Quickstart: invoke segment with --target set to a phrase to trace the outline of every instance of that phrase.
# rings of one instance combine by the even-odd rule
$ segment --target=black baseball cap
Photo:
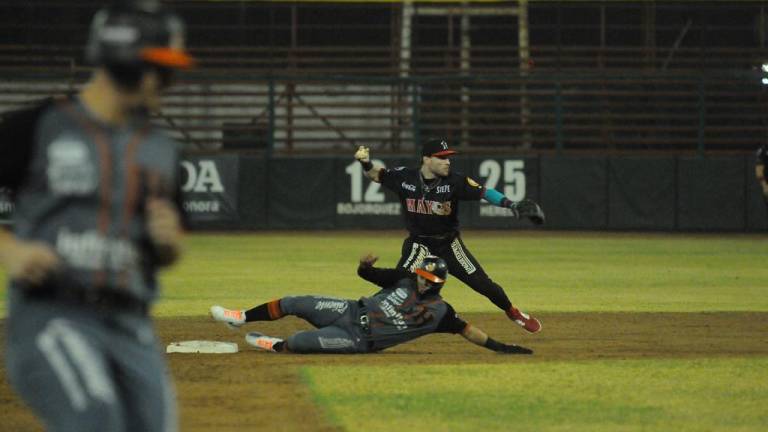
[[[422,147],[422,156],[430,157],[434,157],[447,156],[457,153],[456,151],[449,148],[447,141],[443,139],[438,138],[436,139],[430,139],[425,142]]]

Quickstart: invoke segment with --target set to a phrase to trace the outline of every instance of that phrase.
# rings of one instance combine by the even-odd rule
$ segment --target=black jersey
[[[400,200],[408,231],[413,235],[439,235],[459,230],[458,214],[459,210],[459,200],[480,200],[484,192],[484,187],[468,177],[458,173],[451,173],[445,177],[438,177],[430,182],[424,181],[419,169],[400,167],[390,169],[381,169],[379,173],[379,180],[385,187],[398,194]]]

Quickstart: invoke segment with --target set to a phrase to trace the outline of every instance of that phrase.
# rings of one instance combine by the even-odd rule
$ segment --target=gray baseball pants
[[[23,299],[13,290],[8,290],[11,296],[6,353],[7,370],[11,384],[43,422],[47,431],[95,431],[125,432],[140,431],[154,432],[177,431],[177,422],[174,390],[167,369],[164,356],[160,349],[149,317],[117,313],[112,314],[97,313],[85,307],[59,304],[55,302]]]
[[[317,330],[301,331],[289,337],[286,341],[287,347],[291,352],[300,353],[363,353],[368,351],[368,344],[364,334],[359,324],[360,311],[356,301],[320,296],[293,296],[282,298],[279,303],[283,313],[301,318],[315,326]]]

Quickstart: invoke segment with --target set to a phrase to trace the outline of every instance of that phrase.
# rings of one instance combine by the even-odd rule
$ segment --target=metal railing
[[[281,152],[346,152],[358,145],[369,145],[385,151],[410,151],[423,136],[444,136],[464,150],[545,151],[591,150],[596,151],[743,151],[754,148],[765,140],[767,111],[766,91],[756,74],[742,72],[685,74],[681,73],[588,74],[534,73],[527,75],[428,76],[404,78],[379,78],[359,76],[276,76],[198,71],[187,75],[166,96],[164,108],[156,119],[179,139],[198,149],[271,150]],[[7,111],[44,96],[75,91],[87,76],[81,69],[77,73],[31,72],[12,77],[0,73],[0,111]]]

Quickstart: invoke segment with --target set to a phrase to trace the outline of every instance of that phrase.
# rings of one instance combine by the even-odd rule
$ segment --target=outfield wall
[[[700,231],[742,232],[763,231],[768,228],[765,204],[754,176],[754,161],[752,156],[677,156],[661,157],[633,156],[465,156],[452,159],[454,170],[466,173],[488,187],[495,187],[513,200],[529,197],[541,203],[547,215],[546,229]],[[313,229],[402,228],[400,208],[394,195],[365,179],[359,165],[350,158],[328,157],[276,157],[268,160],[260,156],[217,155],[190,157],[182,174],[191,227],[197,229]],[[531,228],[530,222],[511,219],[506,210],[479,203],[461,203],[460,216],[463,228]],[[413,165],[417,159],[405,157],[384,157],[376,160],[389,166]]]
[[[454,170],[466,173],[483,184],[497,189],[514,201],[529,197],[541,203],[547,216],[546,229],[752,232],[768,230],[766,207],[754,175],[753,156],[698,157],[694,156],[649,157],[645,156],[465,156],[452,159]],[[261,156],[228,154],[190,157],[181,162],[181,174],[185,207],[191,229],[394,229],[402,227],[400,208],[395,195],[366,179],[359,164],[350,158],[328,157],[278,157],[267,159]],[[510,218],[508,211],[484,203],[466,202],[460,205],[460,219],[464,228],[531,228],[531,223]],[[387,166],[415,165],[417,158],[386,157],[375,160]],[[13,206],[7,196],[0,191],[0,223],[4,222]]]

